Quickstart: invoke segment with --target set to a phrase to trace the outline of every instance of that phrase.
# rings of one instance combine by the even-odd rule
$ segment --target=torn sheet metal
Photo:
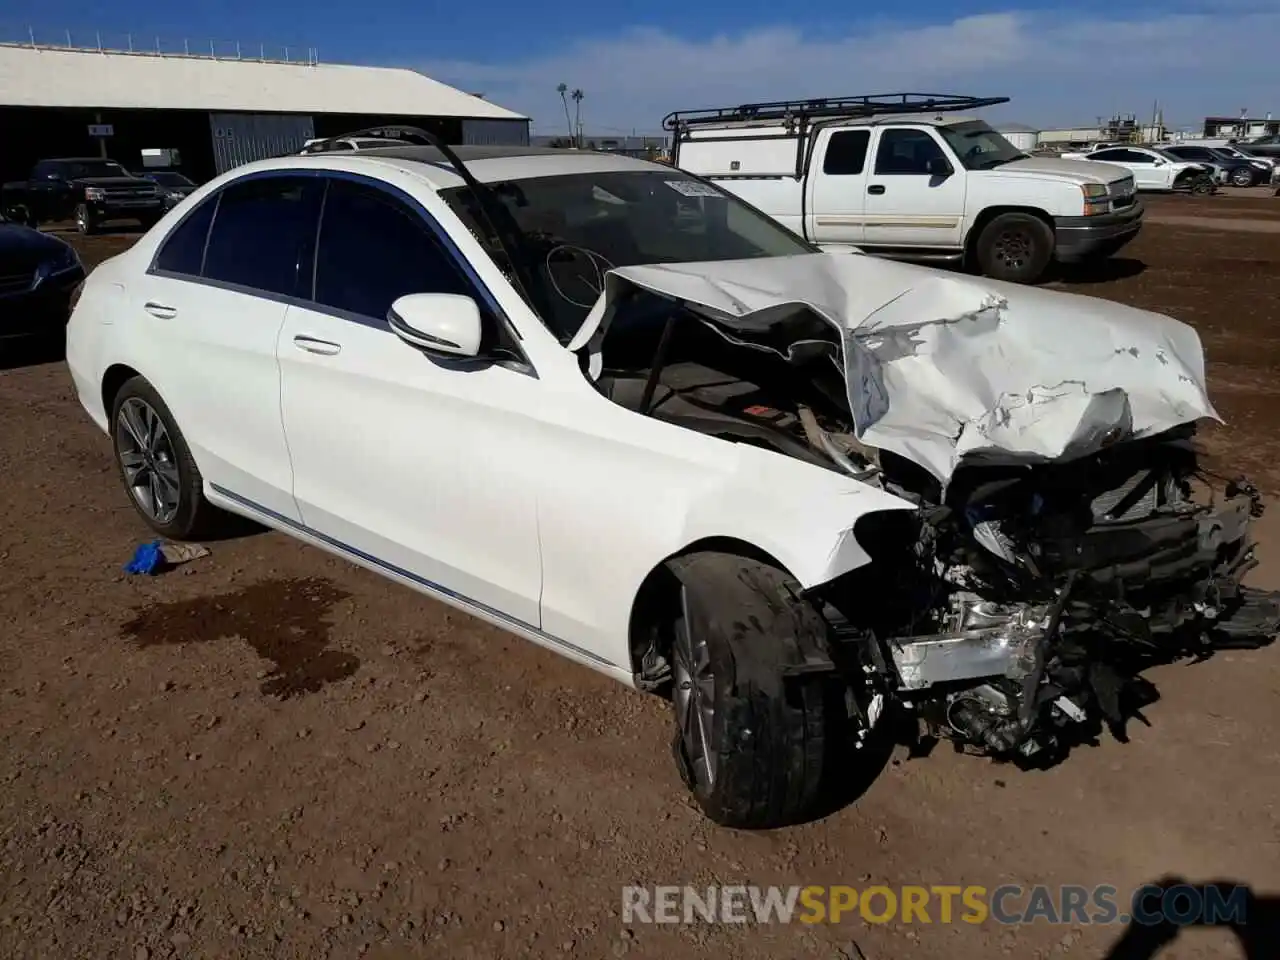
[[[627,267],[610,271],[600,298],[569,346],[572,350],[599,343],[616,297],[631,284],[687,303],[729,339],[798,360],[825,348],[821,341],[779,341],[780,325],[806,308],[829,322],[837,330],[857,436],[866,444],[900,454],[924,467],[946,484],[961,461],[1038,462],[1085,456],[1117,440],[1142,437],[1203,418],[1219,419],[1206,394],[1202,345],[1194,329],[1168,317],[1096,298],[971,277],[859,255],[823,253],[793,257]]]

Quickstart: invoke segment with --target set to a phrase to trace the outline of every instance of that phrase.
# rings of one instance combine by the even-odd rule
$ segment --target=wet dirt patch
[[[262,694],[284,699],[315,692],[325,685],[351,677],[361,662],[353,655],[329,648],[329,625],[324,618],[333,605],[351,595],[325,579],[309,578],[295,580],[269,579],[232,592],[162,603],[137,611],[135,617],[121,626],[121,635],[137,643],[141,648],[211,642],[233,638],[243,640],[262,658],[273,664],[260,686]]]

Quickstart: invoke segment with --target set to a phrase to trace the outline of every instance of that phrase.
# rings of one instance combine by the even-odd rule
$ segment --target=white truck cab
[[[1009,98],[980,98],[921,94],[899,94],[753,104],[728,108],[673,112],[663,122],[673,134],[672,164],[715,182],[817,245],[854,245],[870,253],[908,260],[957,261],[995,279],[1033,283],[1053,261],[1069,262],[1112,255],[1132,239],[1142,226],[1143,208],[1129,170],[1095,162],[1029,157],[980,119],[957,112],[1006,102]]]

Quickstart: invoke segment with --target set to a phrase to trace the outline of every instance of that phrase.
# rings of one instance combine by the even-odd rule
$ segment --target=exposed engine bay
[[[835,332],[819,317],[793,314],[771,329],[805,352],[736,339],[693,308],[645,291],[632,291],[617,303],[593,373],[597,388],[612,401],[639,413],[734,442],[753,444],[848,475],[911,502],[917,510],[867,514],[853,530],[873,562],[811,591],[833,627],[832,666],[850,681],[849,705],[869,730],[887,700],[907,706],[933,737],[945,737],[994,757],[1039,762],[1105,724],[1117,734],[1144,697],[1140,671],[1155,662],[1205,654],[1217,646],[1260,646],[1280,628],[1280,604],[1273,595],[1242,586],[1242,576],[1255,565],[1247,527],[1263,511],[1259,493],[1244,480],[1213,478],[1198,461],[1192,422],[1137,439],[1124,437],[1082,456],[1039,463],[963,462],[946,481],[897,453],[869,446],[857,438]]]

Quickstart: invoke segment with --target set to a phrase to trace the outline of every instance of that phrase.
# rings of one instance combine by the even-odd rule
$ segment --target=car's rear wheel
[[[224,516],[203,496],[203,480],[188,446],[171,413],[158,393],[146,379],[134,376],[117,391],[112,408],[111,433],[115,457],[122,482],[136,511],[155,532],[172,539],[191,539],[211,532]]]
[[[982,274],[993,279],[1019,283],[1032,283],[1042,276],[1052,257],[1055,243],[1053,232],[1045,222],[1032,214],[1012,212],[996,216],[979,234],[975,249],[977,263]]]
[[[83,235],[92,235],[98,231],[98,222],[91,209],[84,202],[76,205],[73,215],[77,230]]]
[[[672,748],[684,782],[703,811],[721,825],[759,830],[794,823],[810,815],[822,796],[829,748],[840,738],[844,702],[831,675],[790,670],[812,662],[805,651],[826,650],[828,626],[816,609],[796,595],[796,587],[786,573],[766,563],[731,554],[707,552],[678,558],[669,565],[678,583],[678,600],[671,611],[672,695],[676,725]]]

